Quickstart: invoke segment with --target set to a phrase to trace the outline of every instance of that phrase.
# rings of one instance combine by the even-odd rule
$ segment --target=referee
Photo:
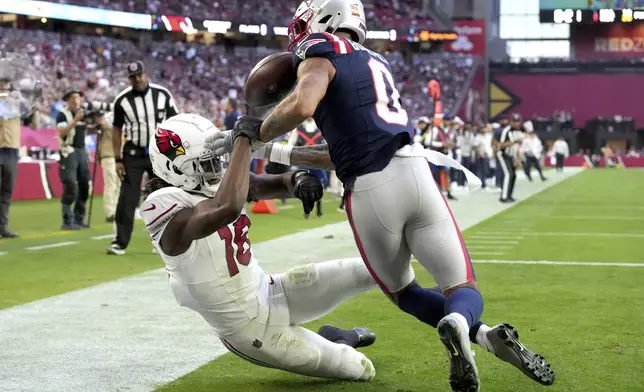
[[[149,178],[153,177],[151,162],[149,158],[148,145],[151,137],[155,134],[157,125],[166,119],[178,114],[178,109],[170,92],[162,86],[149,83],[142,61],[136,61],[127,66],[128,76],[131,86],[122,91],[115,99],[114,106],[113,135],[112,139],[117,172],[122,181],[115,217],[116,233],[115,239],[107,249],[108,254],[123,255],[130,241],[133,228],[135,211],[140,202],[142,177],[144,172],[148,173]],[[123,137],[127,141],[121,146]]]
[[[507,203],[516,202],[512,196],[516,179],[516,173],[515,164],[517,149],[515,146],[521,142],[519,135],[522,131],[521,118],[519,114],[513,114],[511,123],[498,132],[495,136],[497,151],[497,163],[503,173],[502,189],[501,193],[500,202]]]

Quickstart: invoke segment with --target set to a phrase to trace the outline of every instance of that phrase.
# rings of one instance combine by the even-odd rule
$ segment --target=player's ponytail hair
[[[145,189],[145,194],[148,195],[152,193],[157,190],[167,187],[169,187],[173,186],[162,179],[158,177],[154,177],[147,182]]]

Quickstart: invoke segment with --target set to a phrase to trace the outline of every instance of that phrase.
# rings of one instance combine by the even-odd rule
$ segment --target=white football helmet
[[[289,41],[289,51],[310,34],[315,33],[325,32],[333,34],[339,29],[345,30],[351,33],[354,41],[362,44],[365,40],[367,31],[365,18],[364,7],[361,0],[306,0],[300,4],[296,11],[295,16],[288,27]]]
[[[214,132],[222,132],[209,120],[196,114],[182,113],[168,119],[159,125],[153,138],[150,142],[150,157],[154,173],[159,177],[170,184],[187,191],[200,193],[208,197],[214,196],[226,170],[228,160],[226,156],[216,156],[212,151],[205,148],[204,144],[206,137]]]

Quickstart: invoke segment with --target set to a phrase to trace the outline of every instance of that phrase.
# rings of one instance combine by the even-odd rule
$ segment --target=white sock
[[[490,327],[485,324],[482,324],[479,329],[476,335],[476,341],[478,345],[484,348],[488,351],[494,354],[493,348],[488,339],[487,334],[491,329]]]
[[[465,317],[459,313],[454,312],[449,315],[453,317],[460,323],[460,324],[464,326],[467,331],[469,331],[469,327],[470,328]]]

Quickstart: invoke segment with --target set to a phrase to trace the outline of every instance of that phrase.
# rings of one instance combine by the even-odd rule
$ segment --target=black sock
[[[477,340],[476,339],[477,334],[480,328],[483,324],[483,323],[484,322],[478,321],[470,327],[469,336],[471,342],[477,344],[478,344]]]

